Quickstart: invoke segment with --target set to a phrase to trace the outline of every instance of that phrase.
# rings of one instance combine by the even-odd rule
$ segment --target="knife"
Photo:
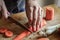
[[[23,25],[19,22],[10,16],[9,15],[8,19],[18,25],[22,28],[32,33],[32,31],[25,26]]]

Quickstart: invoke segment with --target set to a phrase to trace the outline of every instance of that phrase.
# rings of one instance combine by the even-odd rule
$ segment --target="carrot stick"
[[[31,33],[25,30],[24,32],[23,32],[13,39],[14,40],[21,40],[26,36],[30,34]]]
[[[41,39],[37,39],[40,40],[50,40],[47,38],[39,38]]]

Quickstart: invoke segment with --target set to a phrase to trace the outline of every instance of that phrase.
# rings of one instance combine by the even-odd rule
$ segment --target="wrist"
[[[38,0],[26,0],[27,7],[28,6],[38,6],[39,4],[38,5]]]

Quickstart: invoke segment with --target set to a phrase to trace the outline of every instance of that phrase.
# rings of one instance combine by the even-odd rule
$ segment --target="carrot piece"
[[[41,39],[37,39],[40,40],[50,40],[47,38],[39,38]]]
[[[0,28],[0,33],[4,33],[8,30],[6,28]]]
[[[13,39],[14,40],[21,40],[26,36],[30,34],[31,33],[25,30],[24,32],[23,32]]]
[[[9,31],[6,31],[5,34],[6,37],[12,37],[13,36],[13,32]]]
[[[46,7],[46,20],[53,20],[54,18],[54,9],[51,7]]]
[[[42,27],[46,25],[47,23],[45,19],[43,19],[42,22]]]
[[[42,19],[41,25],[42,27],[46,25],[47,23],[45,19]]]

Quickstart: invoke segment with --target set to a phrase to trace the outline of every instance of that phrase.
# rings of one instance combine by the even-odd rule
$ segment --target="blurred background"
[[[39,0],[39,2],[40,6],[44,6],[52,4],[57,4],[55,5],[60,6],[60,0]]]

